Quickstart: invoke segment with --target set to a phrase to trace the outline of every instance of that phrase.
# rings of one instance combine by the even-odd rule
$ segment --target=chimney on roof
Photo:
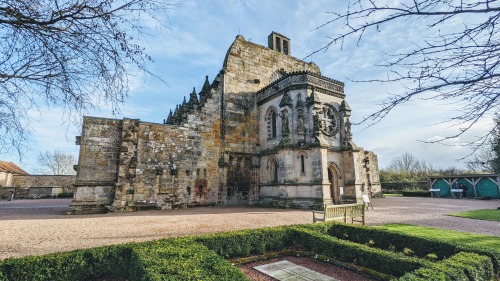
[[[290,55],[291,54],[291,50],[290,39],[285,36],[280,34],[273,31],[268,37],[268,48],[272,49],[275,51],[282,53],[286,55]]]

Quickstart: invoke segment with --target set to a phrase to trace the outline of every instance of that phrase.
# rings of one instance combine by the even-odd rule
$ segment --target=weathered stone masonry
[[[365,193],[375,194],[380,192],[376,155],[353,144],[349,120],[351,111],[344,99],[343,83],[322,76],[317,65],[299,60],[289,55],[291,46],[288,38],[273,32],[269,37],[269,48],[246,41],[243,36],[237,36],[227,53],[221,70],[210,85],[208,77],[197,96],[195,89],[168,117],[162,124],[144,122],[134,119],[117,120],[91,117],[84,117],[83,132],[79,139],[80,153],[76,186],[77,190],[69,214],[96,213],[110,211],[130,211],[149,208],[171,209],[195,205],[226,204],[262,204],[286,207],[319,208],[325,203],[341,203],[340,192],[343,186],[344,199],[357,200]]]

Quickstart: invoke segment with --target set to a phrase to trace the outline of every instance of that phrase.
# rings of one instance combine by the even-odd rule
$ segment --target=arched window
[[[277,118],[278,116],[276,108],[272,105],[267,111],[265,119],[266,118],[268,139],[275,139],[277,136]]]
[[[300,170],[300,175],[302,176],[306,176],[306,164],[305,162],[308,157],[308,156],[307,152],[303,151],[299,151],[297,155],[297,159],[299,159],[298,163],[301,163],[296,165],[300,165],[296,171]]]
[[[272,126],[271,130],[272,134],[271,133],[272,137],[272,138],[276,138],[276,112],[273,112],[272,114],[272,118],[271,120]]]
[[[304,155],[299,156],[301,157],[301,174],[305,174],[305,162]]]
[[[270,182],[275,183],[279,182],[278,181],[278,162],[276,158],[274,157],[273,157],[269,159],[268,166],[269,174],[270,178]]]

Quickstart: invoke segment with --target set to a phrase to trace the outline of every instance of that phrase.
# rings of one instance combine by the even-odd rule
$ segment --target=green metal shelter
[[[456,197],[461,198],[462,196],[460,190],[466,189],[466,198],[482,198],[486,197],[493,198],[500,198],[500,176],[492,174],[472,174],[470,175],[440,176],[433,176],[429,177],[430,187],[429,191],[433,197]]]

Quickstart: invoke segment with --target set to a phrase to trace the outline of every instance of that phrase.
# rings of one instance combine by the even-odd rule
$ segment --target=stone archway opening
[[[338,181],[339,183],[339,178],[338,173],[334,166],[330,166],[328,169],[328,178],[330,185],[330,193],[333,204],[337,205],[341,204],[340,197],[340,191]]]

